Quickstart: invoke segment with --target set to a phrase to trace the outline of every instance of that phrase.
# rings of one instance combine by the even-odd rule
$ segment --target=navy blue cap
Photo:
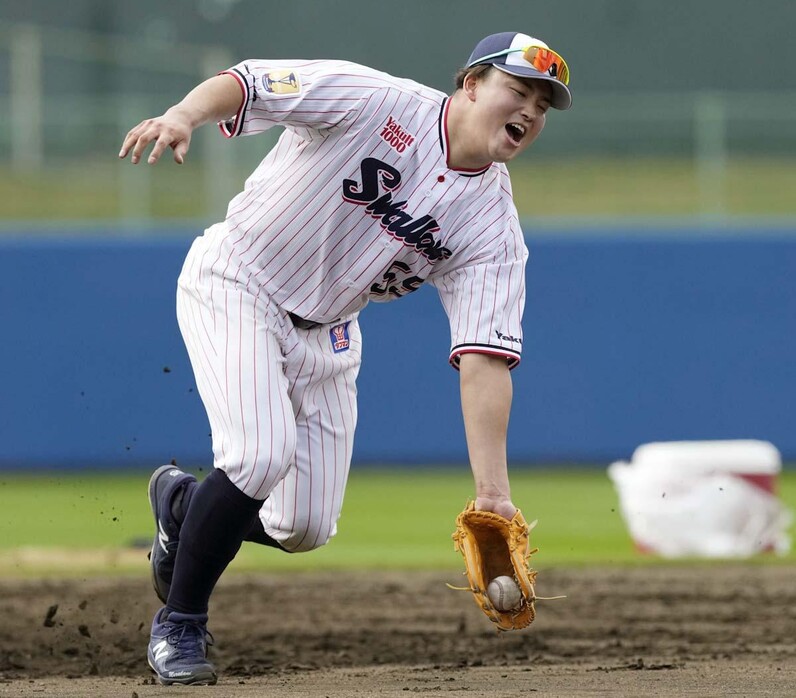
[[[471,54],[465,67],[469,68],[478,65],[492,65],[504,72],[518,77],[544,80],[551,83],[552,91],[551,107],[564,110],[571,108],[572,98],[569,88],[551,71],[541,72],[524,59],[522,49],[529,46],[549,47],[545,42],[525,34],[514,32],[503,32],[488,36],[479,42]]]

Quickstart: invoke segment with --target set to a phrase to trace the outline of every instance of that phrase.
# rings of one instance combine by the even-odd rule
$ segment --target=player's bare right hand
[[[154,142],[154,146],[147,160],[148,164],[155,164],[168,147],[172,147],[174,160],[178,164],[182,164],[189,148],[193,127],[187,119],[174,110],[170,110],[161,116],[143,121],[131,130],[125,138],[118,157],[124,159],[131,152],[131,162],[136,165],[140,160],[145,150],[150,143]]]
[[[478,496],[475,501],[475,509],[489,511],[500,515],[507,519],[511,520],[517,511],[517,509],[509,498],[504,496]]]

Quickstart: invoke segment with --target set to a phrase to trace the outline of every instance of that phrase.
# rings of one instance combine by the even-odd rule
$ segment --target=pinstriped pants
[[[290,552],[312,550],[326,543],[336,532],[350,465],[357,412],[355,383],[361,359],[361,340],[356,315],[341,319],[334,326],[347,322],[349,348],[336,353],[330,324],[302,330],[294,326],[287,312],[275,304],[260,288],[250,289],[230,273],[219,274],[222,242],[212,229],[193,243],[178,280],[177,317],[211,427],[214,462],[245,495],[264,501],[260,514],[265,531]]]

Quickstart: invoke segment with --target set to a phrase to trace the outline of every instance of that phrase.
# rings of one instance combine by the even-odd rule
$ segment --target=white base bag
[[[779,501],[775,493],[776,477],[781,469],[781,458],[777,449],[768,442],[748,440],[724,441],[671,442],[645,444],[637,448],[630,463],[622,461],[611,464],[607,471],[618,492],[622,514],[631,536],[639,549],[666,557],[740,558],[766,551],[784,554],[791,548],[787,530],[793,516]]]

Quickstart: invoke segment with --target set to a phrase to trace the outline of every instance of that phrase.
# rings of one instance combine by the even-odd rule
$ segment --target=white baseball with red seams
[[[247,496],[266,500],[261,515],[265,531],[289,550],[308,550],[324,544],[335,533],[348,473],[356,416],[355,384],[362,349],[356,314],[370,301],[390,301],[408,294],[427,281],[437,288],[451,325],[451,363],[456,366],[461,353],[478,352],[504,356],[512,367],[519,362],[522,344],[525,246],[505,165],[495,163],[476,172],[448,168],[447,97],[441,92],[355,64],[341,61],[247,60],[225,72],[238,80],[243,98],[235,118],[219,126],[227,137],[259,133],[275,125],[286,127],[278,142],[246,182],[244,190],[230,202],[225,221],[209,228],[191,247],[178,283],[178,318],[212,428],[215,463]]]
[[[494,578],[489,584],[487,588],[487,595],[497,610],[502,611],[508,611],[516,608],[521,603],[522,595],[518,585],[512,577],[504,575]]]

